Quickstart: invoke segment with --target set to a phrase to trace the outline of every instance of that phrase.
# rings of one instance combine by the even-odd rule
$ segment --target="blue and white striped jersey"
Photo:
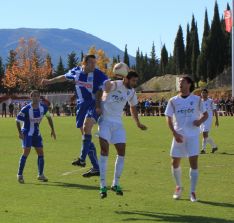
[[[103,88],[105,81],[109,79],[108,78],[103,72],[97,69],[90,73],[86,74],[81,67],[80,68],[79,66],[72,69],[67,73],[64,75],[66,79],[75,81],[76,92],[77,98],[77,102],[78,104],[82,103],[86,101],[90,101],[95,100],[95,95],[98,90]]]
[[[39,105],[38,109],[33,109],[31,103],[23,107],[17,116],[16,120],[18,121],[22,121],[23,122],[22,131],[24,134],[28,134],[28,136],[36,135],[40,135],[39,129],[39,125],[44,115],[47,113],[48,109],[48,108],[45,104],[39,103]]]

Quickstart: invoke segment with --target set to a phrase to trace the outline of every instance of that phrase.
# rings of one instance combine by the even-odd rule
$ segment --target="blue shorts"
[[[41,136],[42,135],[37,135],[29,136],[26,134],[24,134],[24,140],[22,140],[22,148],[32,148],[30,147],[41,148],[39,147],[43,148],[43,140]]]
[[[77,105],[76,120],[76,124],[77,128],[81,128],[83,125],[85,118],[93,118],[97,123],[97,121],[99,117],[97,113],[96,112],[95,105],[95,101],[90,101],[88,102],[84,102],[80,104]]]

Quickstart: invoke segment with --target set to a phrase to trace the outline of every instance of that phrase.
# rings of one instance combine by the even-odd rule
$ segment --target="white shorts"
[[[175,157],[179,158],[186,157],[196,156],[199,155],[199,135],[194,135],[196,136],[183,136],[183,142],[181,143],[175,142],[177,141],[173,138],[170,155],[172,156],[170,157]]]
[[[211,130],[212,124],[212,119],[210,119],[208,118],[205,122],[201,124],[200,128],[201,132],[209,132]]]
[[[112,144],[125,143],[126,143],[126,132],[124,128],[122,123],[116,123],[104,120],[100,120],[98,123],[99,137],[104,139],[108,141],[108,143]]]

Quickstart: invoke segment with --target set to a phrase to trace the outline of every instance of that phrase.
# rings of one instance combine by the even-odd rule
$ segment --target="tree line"
[[[205,9],[203,34],[201,42],[199,42],[197,22],[194,15],[192,15],[191,23],[187,24],[185,40],[181,25],[179,25],[175,40],[173,53],[169,55],[165,43],[161,47],[161,53],[160,57],[156,55],[156,48],[153,41],[150,55],[145,54],[138,48],[136,52],[135,63],[130,65],[130,61],[127,46],[125,44],[124,55],[122,59],[118,55],[112,58],[108,58],[102,49],[96,49],[94,46],[89,49],[88,53],[97,55],[97,66],[110,77],[112,76],[112,69],[114,65],[121,60],[127,64],[133,69],[137,71],[140,77],[140,84],[151,79],[153,77],[168,74],[188,74],[198,83],[199,81],[208,82],[213,79],[225,69],[231,66],[231,34],[225,31],[225,23],[223,15],[220,19],[219,9],[215,1],[213,18],[210,25],[207,11]],[[85,53],[81,52],[79,56],[75,51],[67,55],[67,60],[64,62],[60,56],[57,66],[53,66],[51,56],[38,44],[37,40],[32,38],[27,40],[23,38],[19,40],[18,47],[14,50],[10,50],[6,64],[4,64],[0,56],[0,92],[10,93],[17,92],[28,91],[32,89],[40,88],[40,82],[42,78],[50,78],[64,74],[69,70],[76,66],[81,64]],[[48,91],[70,91],[74,89],[74,85],[69,82],[65,84],[55,84],[44,90]],[[227,4],[227,10],[231,10],[229,4]]]
[[[188,74],[198,83],[199,81],[208,82],[213,79],[225,69],[231,66],[231,34],[225,31],[225,23],[223,15],[220,19],[219,9],[217,2],[215,2],[213,19],[210,25],[209,23],[207,10],[205,10],[204,19],[204,26],[202,39],[200,45],[199,40],[197,22],[194,15],[192,15],[191,23],[187,23],[186,36],[185,40],[182,28],[180,24],[175,38],[173,53],[169,55],[165,44],[162,45],[160,59],[155,55],[155,46],[153,42],[151,53],[151,55],[143,54],[138,47],[136,54],[136,63],[133,67],[140,75],[140,79],[141,83],[151,79],[153,77],[168,74]],[[229,4],[227,4],[227,10],[231,10]]]

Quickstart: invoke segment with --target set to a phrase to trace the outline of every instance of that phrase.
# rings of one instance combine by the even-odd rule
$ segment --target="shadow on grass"
[[[207,205],[215,206],[229,208],[234,208],[234,202],[233,204],[229,203],[222,203],[218,202],[204,201],[200,200],[197,202]]]
[[[144,211],[116,211],[115,213],[119,214],[120,215],[126,215],[127,218],[122,219],[122,221],[130,221],[128,222],[135,221],[149,222],[152,221],[165,222],[174,223],[172,222],[179,223],[206,223],[234,223],[234,221],[221,218],[207,217],[203,216],[183,215],[179,214],[161,213],[152,212]]]
[[[217,154],[224,155],[234,155],[234,153],[221,152],[223,153],[219,153]]]
[[[99,190],[99,187],[97,186],[86,185],[80,184],[71,183],[63,182],[48,182],[44,183],[32,183],[33,185],[42,186],[48,186],[57,187],[72,188],[76,189],[91,190]],[[27,184],[29,184],[28,182]]]

